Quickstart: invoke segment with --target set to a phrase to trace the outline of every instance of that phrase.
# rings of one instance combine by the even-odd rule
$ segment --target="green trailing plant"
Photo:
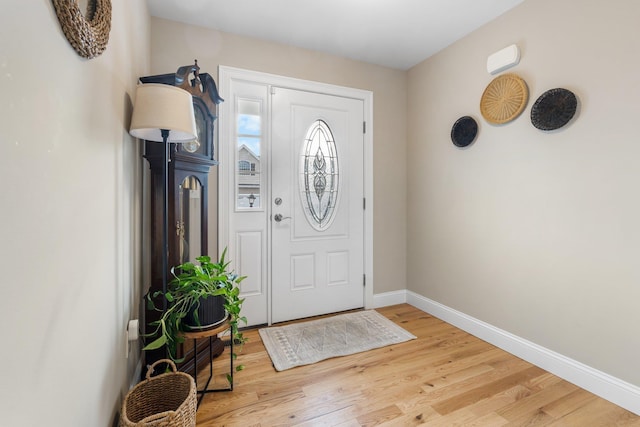
[[[173,361],[180,362],[185,358],[177,358],[178,345],[184,342],[183,332],[188,331],[185,320],[189,313],[193,313],[198,323],[197,310],[202,299],[215,296],[222,296],[224,300],[224,307],[229,317],[231,336],[235,347],[240,351],[246,340],[239,326],[240,322],[247,323],[246,317],[240,315],[244,298],[240,298],[240,290],[239,285],[247,276],[239,276],[233,272],[228,270],[230,262],[225,260],[226,254],[226,248],[217,262],[211,262],[210,256],[199,256],[196,264],[190,262],[171,268],[173,278],[168,284],[166,292],[159,291],[147,295],[148,306],[153,310],[163,311],[160,319],[149,323],[155,329],[146,337],[157,337],[145,346],[142,350],[150,350],[167,347],[169,356]],[[157,308],[154,302],[158,298],[164,298],[167,302],[167,307],[165,311]],[[239,365],[234,369],[238,371],[244,369],[244,365]],[[234,350],[232,357],[236,360],[237,356]]]

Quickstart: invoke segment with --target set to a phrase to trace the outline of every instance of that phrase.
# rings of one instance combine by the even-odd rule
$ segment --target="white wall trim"
[[[397,290],[373,295],[371,308],[379,308],[388,306],[393,305],[405,303],[407,302],[407,290]]]
[[[640,388],[617,378],[550,350],[444,305],[411,291],[407,291],[406,302],[465,331],[560,377],[611,402],[636,414],[640,415]],[[381,301],[386,299],[385,294],[381,294]]]

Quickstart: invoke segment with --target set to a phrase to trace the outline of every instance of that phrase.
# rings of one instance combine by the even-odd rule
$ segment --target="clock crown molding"
[[[224,101],[219,94],[214,79],[207,73],[199,73],[200,68],[197,63],[197,58],[192,65],[179,67],[175,75],[175,86],[182,88],[192,94],[192,96],[202,99],[211,114],[215,112],[218,104]],[[189,80],[189,75],[193,73],[193,79]]]

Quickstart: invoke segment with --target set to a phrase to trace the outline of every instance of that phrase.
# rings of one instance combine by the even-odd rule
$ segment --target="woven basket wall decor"
[[[567,89],[561,88],[554,88],[543,93],[533,104],[531,110],[531,120],[533,125],[538,129],[548,131],[559,129],[564,126],[574,117],[577,107],[577,99],[574,93]]]
[[[90,0],[87,7],[86,16],[81,10],[76,0],[52,0],[59,22],[66,37],[72,46],[80,56],[90,59],[99,56],[106,48],[108,42],[111,25],[111,0]]]
[[[451,134],[451,139],[455,146],[463,148],[469,146],[476,138],[478,130],[477,122],[471,116],[463,116],[456,121],[452,127]]]
[[[524,80],[517,75],[512,73],[508,73],[499,76],[492,80],[487,87],[481,97],[480,106],[481,113],[487,122],[494,124],[503,124],[511,121],[520,115],[527,105],[528,99],[528,88]]]

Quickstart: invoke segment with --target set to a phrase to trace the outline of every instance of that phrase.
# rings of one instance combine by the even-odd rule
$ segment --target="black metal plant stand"
[[[197,367],[197,351],[193,351],[192,359],[193,361],[193,377],[195,382],[197,393],[199,395],[197,407],[199,407],[202,400],[207,393],[233,391],[233,378],[234,372],[233,353],[234,341],[232,336],[229,342],[229,352],[230,356],[229,373],[229,387],[225,388],[208,389],[213,376],[213,340],[217,338],[219,334],[231,329],[231,325],[228,318],[222,324],[211,329],[183,333],[184,338],[193,340],[194,350],[196,347],[198,339],[206,338],[209,340],[208,347],[210,364],[209,365],[209,375],[203,388],[198,390]]]

